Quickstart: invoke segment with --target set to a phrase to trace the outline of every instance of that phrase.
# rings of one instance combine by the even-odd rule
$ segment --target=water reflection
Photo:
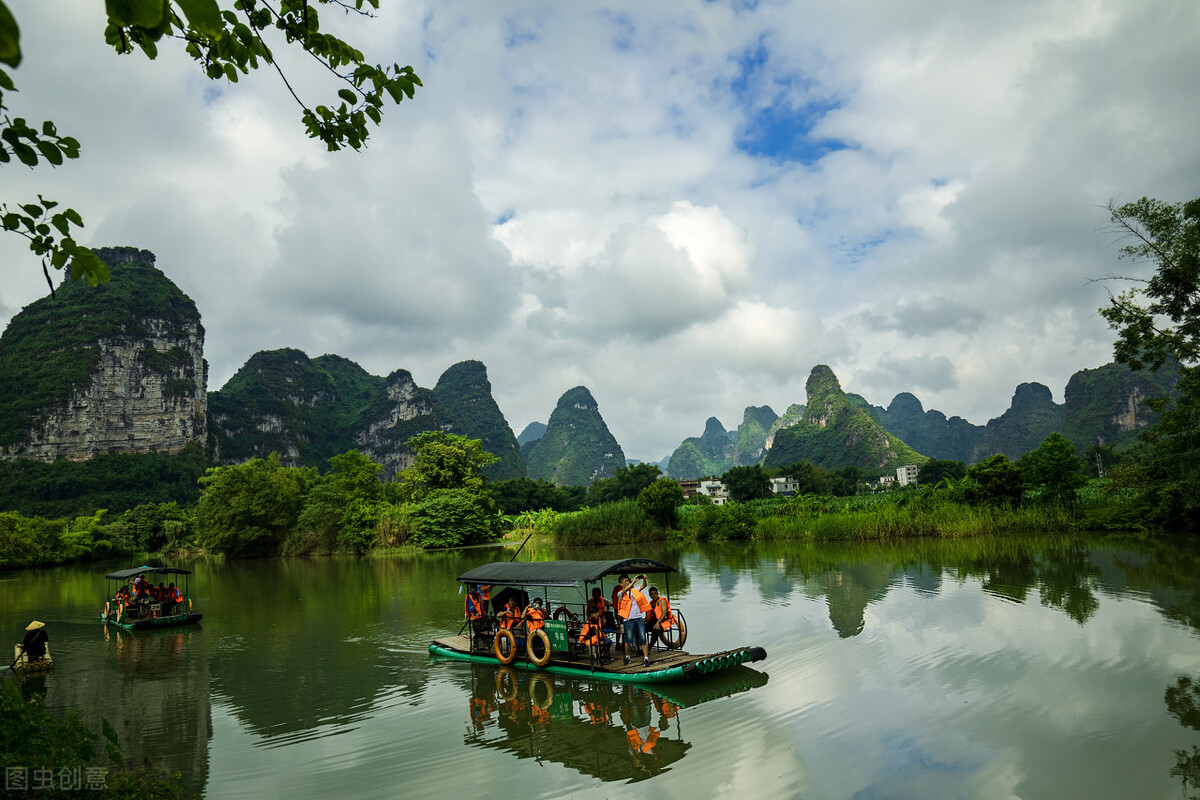
[[[504,751],[523,759],[554,762],[604,781],[636,782],[664,773],[684,757],[692,745],[682,735],[681,709],[765,685],[769,676],[744,666],[702,682],[646,688],[604,681],[571,678],[510,668],[455,664],[445,667],[465,672],[469,727],[463,741],[470,746]]]
[[[1200,730],[1200,683],[1185,675],[1180,675],[1174,684],[1166,689],[1164,699],[1169,713],[1173,716],[1185,727],[1195,730]],[[1200,748],[1192,744],[1190,753],[1186,750],[1175,750],[1176,763],[1170,770],[1170,776],[1180,779],[1184,796],[1191,800],[1200,799]]]

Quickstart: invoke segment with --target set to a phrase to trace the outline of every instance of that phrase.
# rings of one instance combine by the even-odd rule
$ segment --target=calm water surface
[[[191,591],[205,622],[192,628],[128,634],[98,623],[104,573],[125,563],[0,574],[0,621],[15,641],[31,617],[46,621],[59,669],[24,686],[45,693],[51,707],[80,706],[94,723],[104,715],[120,734],[125,755],[181,772],[188,787],[208,798],[465,796],[694,798],[716,796],[843,798],[1180,798],[1197,794],[1186,778],[1200,773],[1200,549],[1031,538],[997,541],[813,547],[791,543],[738,547],[645,548],[636,553],[678,565],[671,596],[689,618],[689,652],[710,652],[747,644],[766,646],[768,660],[702,683],[647,690],[539,675],[431,660],[426,648],[434,636],[459,628],[462,603],[454,577],[469,567],[508,556],[505,550],[483,549],[406,558],[196,562]],[[628,550],[523,550],[521,559],[620,557]]]

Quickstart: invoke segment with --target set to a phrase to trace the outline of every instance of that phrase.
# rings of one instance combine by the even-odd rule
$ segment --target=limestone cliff
[[[0,457],[11,459],[19,456],[47,461],[62,457],[79,461],[108,453],[178,452],[190,442],[203,442],[206,436],[207,366],[203,357],[204,332],[195,303],[154,266],[154,254],[131,247],[99,248],[96,252],[111,269],[111,281],[92,288],[82,282],[66,282],[56,290],[57,298],[46,297],[26,307],[12,319],[0,339]]]
[[[575,485],[588,485],[597,478],[610,477],[616,469],[625,465],[624,453],[600,415],[597,403],[585,387],[579,386],[564,393],[551,416],[544,435],[535,441],[530,450],[527,465],[528,477],[535,480],[544,479],[562,486]]]
[[[434,392],[418,386],[407,370],[396,370],[387,377],[384,392],[362,415],[354,433],[354,441],[359,450],[384,467],[382,475],[387,480],[415,463],[415,452],[406,446],[407,440],[421,432],[448,427],[440,424],[435,409]]]
[[[926,458],[881,428],[866,411],[852,403],[843,391],[833,372],[823,364],[813,368],[806,385],[807,402],[803,416],[797,424],[778,430],[764,462],[766,466],[785,466],[801,460],[829,469],[855,466],[869,473],[884,474],[903,464],[923,463]]]
[[[485,366],[480,361],[470,360],[453,365],[443,373],[433,391],[438,417],[447,421],[449,432],[481,441],[485,451],[497,456],[500,460],[484,469],[487,479],[497,481],[526,476],[526,468],[517,439],[493,397]]]

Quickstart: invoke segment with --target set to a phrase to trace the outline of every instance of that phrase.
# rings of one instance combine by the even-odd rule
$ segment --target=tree
[[[627,465],[616,469],[611,477],[597,479],[589,486],[586,501],[589,505],[596,506],[625,499],[636,499],[641,492],[661,477],[661,470],[657,465],[649,463],[640,463],[631,466]]]
[[[1154,370],[1174,360],[1180,363],[1180,378],[1176,387],[1178,394],[1173,406],[1156,400],[1156,409],[1162,413],[1160,423],[1145,436],[1149,440],[1148,457],[1141,469],[1154,516],[1165,525],[1193,529],[1200,521],[1200,198],[1172,205],[1144,197],[1135,203],[1108,207],[1113,228],[1125,243],[1120,252],[1120,258],[1153,263],[1156,272],[1149,278],[1111,275],[1110,279],[1134,282],[1140,285],[1109,297],[1109,305],[1099,311],[1119,335],[1114,348],[1115,359],[1136,370],[1148,366]]]
[[[1074,505],[1077,492],[1086,482],[1076,455],[1076,446],[1060,433],[1055,432],[1046,437],[1038,448],[1027,453],[1019,459],[1018,463],[1024,487],[1041,489],[1040,500],[1069,506]]]
[[[483,469],[500,459],[483,449],[482,441],[439,430],[422,432],[405,443],[416,452],[415,464],[401,473],[398,488],[400,496],[405,499],[421,500],[433,492],[449,489],[464,489],[473,493],[481,493],[484,485]]]
[[[721,480],[726,486],[732,500],[739,502],[768,496],[770,492],[770,482],[760,465],[733,467],[721,476]]]
[[[381,498],[383,489],[378,477],[382,467],[356,449],[329,459],[330,471],[320,479],[307,495],[304,507],[298,519],[300,529],[315,533],[330,549],[334,545],[361,553],[368,549],[375,537],[376,526],[383,509]]]
[[[386,97],[397,103],[413,96],[421,81],[410,66],[367,64],[363,54],[347,42],[322,30],[317,5],[331,4],[337,9],[372,16],[363,6],[378,9],[378,0],[282,0],[275,6],[261,0],[235,0],[224,7],[216,0],[108,0],[105,40],[121,55],[139,50],[152,61],[157,57],[159,42],[174,40],[198,63],[207,78],[234,81],[265,64],[273,67],[301,109],[301,121],[310,137],[321,140],[330,151],[363,147],[369,136],[368,121],[379,125]],[[0,229],[26,237],[31,250],[42,259],[43,270],[53,293],[48,267],[69,268],[72,279],[86,279],[92,285],[108,280],[108,269],[92,251],[76,242],[73,229],[83,227],[82,215],[70,208],[54,211],[60,205],[39,195],[36,202],[0,203]],[[53,167],[80,156],[80,142],[59,132],[52,121],[32,126],[22,117],[9,117],[5,94],[18,91],[9,72],[0,68],[0,163],[12,163],[13,159],[30,168],[47,162]],[[263,37],[273,34],[281,38],[280,45],[305,51],[336,83],[338,103],[311,106],[302,100]],[[0,64],[16,69],[22,60],[19,25],[4,1],[0,0]]]
[[[1003,454],[996,454],[969,468],[964,485],[964,498],[972,505],[992,505],[1013,507],[1020,504],[1023,496],[1023,485],[1019,468]]]
[[[432,493],[410,509],[409,516],[416,528],[411,541],[423,547],[448,547],[485,542],[493,538],[496,532],[493,525],[494,516],[489,507],[490,499],[463,489],[443,489]]]
[[[957,481],[965,477],[967,470],[966,466],[962,461],[939,459],[931,459],[919,468],[918,481],[922,486],[937,487],[943,480],[948,478],[952,481]]]
[[[295,529],[309,490],[319,477],[313,468],[289,468],[281,466],[278,454],[273,453],[266,459],[256,458],[239,465],[210,468],[201,480],[202,494],[195,512],[195,527],[200,545],[234,556],[274,555],[286,535]]]
[[[646,514],[665,528],[672,529],[677,526],[677,510],[684,500],[683,490],[677,482],[668,478],[660,478],[641,491],[637,498],[638,504],[645,510]]]

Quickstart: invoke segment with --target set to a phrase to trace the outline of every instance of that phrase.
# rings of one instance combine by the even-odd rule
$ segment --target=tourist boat
[[[197,623],[202,619],[202,614],[194,613],[188,585],[190,569],[142,566],[113,572],[106,575],[108,589],[104,606],[101,613],[101,620],[128,630],[139,630]],[[121,587],[127,582],[139,577],[145,580],[155,575],[168,576],[184,576],[184,587],[179,587],[182,600],[176,603],[165,597],[159,599],[147,598],[143,600],[131,601],[117,594]]]
[[[680,609],[671,606],[676,623],[666,632],[665,645],[651,651],[651,665],[643,666],[640,653],[626,666],[615,644],[608,662],[598,663],[591,648],[579,644],[579,634],[593,588],[599,587],[606,602],[611,598],[604,592],[603,579],[607,576],[662,573],[665,577],[665,595],[669,603],[669,575],[677,570],[660,562],[638,558],[600,561],[495,562],[471,569],[457,578],[470,589],[475,586],[490,586],[490,608],[484,618],[465,622],[458,634],[435,639],[428,649],[436,657],[536,669],[555,674],[590,677],[630,683],[662,683],[692,679],[767,658],[762,647],[741,647],[710,654],[691,654],[681,649],[687,638],[687,623]],[[511,598],[523,609],[537,596],[545,603],[547,618],[541,630],[525,631],[523,623],[511,631],[501,628],[498,615]],[[551,603],[550,589],[556,594]]]

